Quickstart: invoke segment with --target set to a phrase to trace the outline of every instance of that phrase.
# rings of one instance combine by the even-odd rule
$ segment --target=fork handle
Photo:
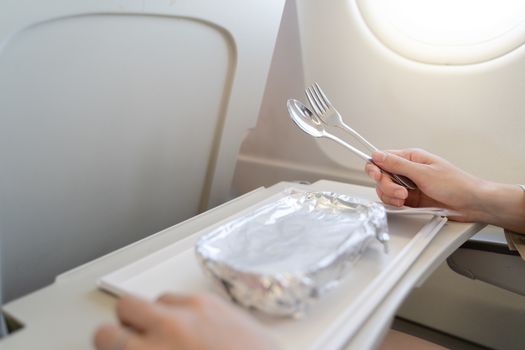
[[[382,173],[387,174],[392,180],[394,182],[408,189],[409,190],[413,190],[417,189],[417,185],[411,180],[407,177],[405,176],[392,173],[382,168],[372,160],[370,158],[370,162],[378,167]]]
[[[361,158],[366,161],[371,161],[371,157],[363,152],[344,141],[338,137],[325,131],[324,132],[322,137],[325,137],[330,139],[336,142],[345,147]]]
[[[366,161],[369,161],[375,165],[384,173],[390,176],[391,179],[396,183],[410,190],[417,189],[417,186],[413,181],[408,178],[404,176],[391,173],[383,169],[378,165],[374,162],[370,156],[365,154],[351,145],[336,136],[324,131],[323,136],[332,140],[338,143],[347,148]]]
[[[409,190],[416,190],[417,186],[412,180],[405,176],[396,174],[389,174],[394,182],[408,189]]]
[[[355,137],[362,145],[366,146],[369,150],[374,151],[378,151],[378,149],[356,131],[345,123],[345,122],[341,120],[341,122],[339,125],[343,130],[349,133]]]

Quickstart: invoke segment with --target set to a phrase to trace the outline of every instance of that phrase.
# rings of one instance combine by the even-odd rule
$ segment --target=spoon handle
[[[381,168],[380,166],[373,162],[372,158],[356,148],[334,135],[324,131],[323,136],[332,140],[347,148],[348,149],[364,160],[372,163],[380,169],[382,173],[386,174],[396,183],[410,190],[414,190],[417,189],[417,185],[413,181],[406,177],[401,175],[391,173]]]
[[[411,180],[407,177],[405,176],[392,173],[382,168],[372,160],[370,160],[371,163],[375,165],[380,169],[382,173],[387,174],[392,180],[394,182],[408,189],[409,190],[413,190],[417,189],[417,185]]]
[[[372,161],[372,158],[364,153],[358,149],[349,144],[338,137],[325,131],[323,134],[323,137],[326,137],[340,144],[348,149],[364,160],[367,161]]]
[[[369,150],[374,151],[378,151],[378,149],[356,131],[345,123],[342,119],[340,124],[338,124],[339,127],[353,136],[363,145],[367,147]]]

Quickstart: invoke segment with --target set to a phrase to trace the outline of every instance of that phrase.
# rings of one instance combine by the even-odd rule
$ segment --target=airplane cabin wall
[[[525,120],[525,47],[520,47],[504,56],[481,64],[457,66],[439,66],[420,63],[403,58],[383,45],[366,26],[353,0],[318,1],[317,0],[287,1],[287,4],[258,123],[246,136],[238,159],[234,182],[235,191],[242,193],[260,186],[268,186],[280,181],[329,179],[367,185],[373,185],[363,172],[364,162],[332,141],[312,138],[299,130],[290,120],[285,104],[288,97],[305,101],[304,87],[317,81],[349,124],[380,149],[414,147],[423,148],[444,157],[465,170],[484,178],[507,183],[525,183],[525,164],[523,160]],[[400,311],[404,318],[494,348],[514,348],[520,344],[521,335],[514,325],[525,309],[525,297],[506,298],[507,292],[492,286],[457,275],[444,265],[410,296]],[[422,317],[420,310],[432,308],[436,285],[440,285],[447,293],[436,315]],[[506,310],[498,314],[497,327],[489,327],[490,322],[478,322],[479,315],[490,315],[493,310]],[[468,306],[480,312],[459,312],[458,305],[465,305],[465,295],[474,295]],[[500,228],[490,227],[482,234],[490,236],[501,232]],[[503,297],[494,300],[494,295]]]
[[[363,161],[330,140],[313,139],[294,126],[287,115],[285,103],[288,98],[295,98],[305,101],[303,88],[315,81],[320,84],[349,124],[379,148],[386,149],[413,147],[423,148],[444,157],[465,170],[484,178],[511,183],[523,183],[525,176],[525,162],[521,161],[525,143],[522,133],[525,128],[523,91],[525,87],[525,48],[521,47],[498,59],[480,64],[460,66],[435,66],[408,60],[389,50],[376,39],[363,21],[354,2],[347,0],[334,0],[329,4],[313,0],[297,1],[297,19],[293,12],[296,3],[289,1],[274,59],[258,124],[246,138],[241,151],[237,172],[247,171],[248,163],[251,167],[280,169],[280,176],[287,177],[286,168],[298,173],[303,172],[308,179],[322,177],[344,179],[356,183],[370,183],[362,173]],[[241,181],[238,173],[236,184],[240,192],[256,185]],[[294,33],[296,19],[299,23],[299,33]],[[301,57],[296,53],[300,44]],[[300,65],[304,70],[298,73]]]

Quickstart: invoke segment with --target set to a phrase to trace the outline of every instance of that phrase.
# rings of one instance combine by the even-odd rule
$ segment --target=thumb
[[[414,179],[421,170],[422,172],[422,165],[420,164],[406,159],[391,153],[377,151],[372,154],[372,158],[374,162],[383,169],[392,173],[406,176],[410,178]]]

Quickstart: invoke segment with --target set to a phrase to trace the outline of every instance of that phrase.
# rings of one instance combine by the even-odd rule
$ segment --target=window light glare
[[[525,11],[525,1],[521,0],[401,0],[391,1],[383,1],[385,15],[389,17],[391,24],[401,32],[415,40],[432,45],[471,45],[493,39],[510,30],[524,20],[523,15]]]
[[[357,0],[358,7],[366,23],[373,33],[388,47],[406,57],[429,63],[446,64],[466,64],[486,61],[504,55],[525,43],[525,0]]]

